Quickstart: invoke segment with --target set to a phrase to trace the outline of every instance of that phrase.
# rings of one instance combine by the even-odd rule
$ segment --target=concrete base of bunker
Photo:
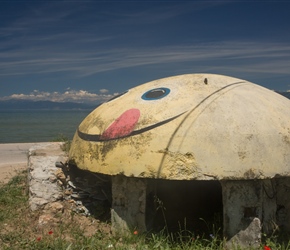
[[[223,198],[224,212],[223,216],[224,220],[224,235],[228,240],[227,244],[229,248],[234,247],[237,245],[248,248],[260,246],[261,238],[261,226],[263,201],[262,196],[263,196],[261,183],[257,181],[222,181],[223,193]]]
[[[256,248],[260,246],[262,233],[271,234],[278,231],[285,233],[290,233],[290,198],[289,194],[290,186],[290,177],[259,180],[239,180],[205,181],[195,180],[187,181],[138,178],[128,177],[121,175],[112,176],[96,174],[81,170],[74,166],[70,166],[68,174],[70,178],[68,186],[74,186],[70,197],[82,201],[93,216],[94,210],[99,209],[95,214],[99,217],[101,213],[105,220],[111,207],[112,232],[116,234],[125,234],[136,230],[140,233],[147,231],[157,232],[164,229],[168,232],[189,232],[199,235],[209,236],[218,234],[226,239],[226,249],[235,249],[238,244],[241,249]],[[104,212],[100,213],[100,207]]]
[[[179,181],[150,179],[130,178],[123,176],[112,176],[112,207],[111,211],[112,227],[112,231],[116,233],[125,233],[131,230],[137,230],[138,232],[151,231],[159,231],[165,229],[169,232],[193,231],[198,234],[208,234],[222,232],[222,203],[221,186],[218,181]],[[212,225],[214,222],[217,227],[214,232]]]
[[[138,230],[138,232],[142,232],[146,231],[145,217],[146,201],[146,179],[130,178],[123,176],[118,175],[116,176],[112,176],[112,207],[111,212],[112,232],[116,234],[123,234],[132,230]]]
[[[223,197],[223,208],[224,230],[224,235],[227,240],[227,247],[230,248],[237,246],[244,249],[253,248],[259,248],[261,241],[261,231],[267,234],[279,231],[288,232],[289,234],[290,210],[290,198],[287,194],[290,187],[290,178],[274,178],[276,179],[256,180],[244,180],[222,181]]]

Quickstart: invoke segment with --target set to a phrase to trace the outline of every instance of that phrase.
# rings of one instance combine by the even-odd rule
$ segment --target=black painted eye
[[[166,88],[158,88],[150,90],[143,94],[141,98],[145,100],[153,100],[160,99],[166,96],[170,93],[170,89]]]
[[[127,93],[129,91],[126,91],[113,97],[106,102],[109,102]]]

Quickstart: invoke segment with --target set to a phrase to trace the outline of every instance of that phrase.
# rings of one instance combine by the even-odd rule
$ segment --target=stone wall
[[[39,220],[40,224],[44,224],[56,220],[55,213],[62,212],[65,207],[75,213],[80,214],[85,216],[92,215],[102,220],[107,220],[110,218],[111,196],[111,177],[100,175],[88,172],[89,171],[80,170],[75,166],[68,166],[67,161],[68,159],[66,154],[62,149],[63,143],[55,142],[38,144],[30,148],[28,156],[28,171],[29,193],[29,204],[32,211],[39,210],[42,214]]]
[[[29,192],[29,200],[30,208],[34,211],[44,207],[46,204],[60,200],[63,198],[63,194],[62,189],[57,176],[61,174],[58,169],[55,165],[56,162],[65,162],[67,157],[61,148],[62,143],[56,142],[50,142],[46,144],[37,145],[29,149],[28,162],[28,170]]]

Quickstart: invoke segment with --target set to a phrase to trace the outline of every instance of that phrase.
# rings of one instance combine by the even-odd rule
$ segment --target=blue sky
[[[256,0],[242,1],[193,1],[162,1],[138,0],[134,1],[110,0],[103,1],[37,0],[0,0],[0,100],[12,98],[63,101],[102,101],[116,94],[143,83],[160,78],[187,73],[216,73],[244,79],[274,90],[283,91],[290,90],[290,1],[260,1]]]

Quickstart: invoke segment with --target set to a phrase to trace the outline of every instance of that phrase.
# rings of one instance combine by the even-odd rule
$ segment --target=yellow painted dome
[[[80,168],[94,172],[112,175],[122,174],[126,176],[183,180],[234,179],[270,178],[277,175],[282,176],[290,176],[290,100],[272,91],[247,81],[226,76],[210,74],[188,74],[151,81],[133,88],[98,107],[83,120],[74,136],[69,155],[70,162],[76,165]]]

